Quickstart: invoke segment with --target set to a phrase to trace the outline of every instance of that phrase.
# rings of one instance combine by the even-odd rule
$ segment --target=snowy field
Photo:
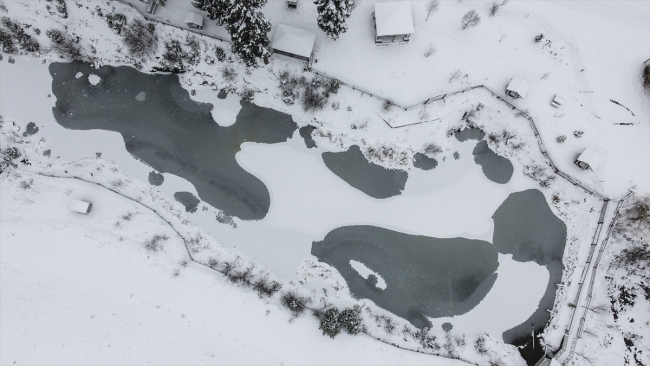
[[[236,62],[237,80],[225,81],[218,66],[201,62],[180,76],[184,88],[196,91],[195,100],[212,103],[215,122],[223,126],[231,125],[239,111],[239,98],[231,92],[225,100],[217,98],[217,88],[239,92],[245,87],[254,87],[256,104],[289,113],[298,124],[317,126],[314,137],[319,149],[306,149],[298,132],[286,143],[270,145],[244,143],[236,162],[265,183],[271,194],[271,210],[261,222],[235,221],[237,228],[215,222],[215,207],[182,216],[226,247],[262,265],[274,274],[310,292],[328,287],[334,303],[349,304],[353,301],[342,277],[310,255],[311,243],[341,225],[371,224],[407,233],[440,237],[463,237],[492,241],[492,215],[509,193],[532,188],[541,189],[554,213],[567,224],[565,272],[544,340],[557,348],[572,309],[566,303],[574,296],[601,202],[558,177],[546,189],[524,174],[529,166],[546,165],[528,124],[505,105],[480,91],[466,93],[430,107],[438,122],[391,130],[383,119],[411,117],[381,110],[381,102],[344,86],[322,111],[304,112],[298,103],[289,107],[281,101],[277,75],[284,69],[300,75],[303,64],[280,56],[264,67],[248,72]],[[404,351],[363,336],[324,338],[310,316],[287,322],[291,316],[275,302],[262,300],[196,265],[180,266],[184,256],[182,243],[157,217],[136,204],[99,188],[73,180],[40,177],[21,172],[2,176],[2,235],[2,350],[1,363],[135,363],[350,364],[451,364],[451,360]],[[416,32],[408,46],[375,47],[371,16],[374,1],[359,1],[348,22],[350,30],[334,43],[317,28],[315,5],[301,0],[298,10],[287,10],[283,1],[271,0],[263,10],[273,24],[283,23],[311,30],[317,35],[315,69],[408,106],[431,96],[482,83],[501,93],[512,76],[527,78],[532,87],[527,99],[514,102],[535,118],[540,132],[559,168],[613,199],[634,188],[639,196],[650,193],[650,93],[640,85],[640,66],[650,55],[650,3],[641,1],[510,1],[493,17],[488,16],[488,2],[444,1],[425,23],[424,1],[413,3]],[[57,57],[50,53],[34,58],[3,55],[0,66],[0,115],[15,121],[21,132],[33,121],[40,131],[25,140],[40,156],[30,169],[36,172],[91,157],[96,165],[111,161],[134,182],[146,183],[152,169],[127,153],[121,136],[114,132],[65,130],[52,117],[51,77],[46,66]],[[536,307],[548,280],[548,271],[532,262],[521,263],[499,254],[499,275],[493,289],[477,307],[460,317],[431,319],[437,332],[445,322],[452,322],[457,333],[488,332],[495,336],[525,320]],[[371,199],[331,173],[320,158],[321,151],[343,151],[355,143],[364,149],[387,145],[406,159],[375,161],[382,165],[410,171],[404,194],[385,200]],[[121,41],[89,7],[68,5],[70,16],[65,20],[49,17],[43,1],[4,0],[10,18],[46,29],[67,25],[96,64],[129,65],[134,61],[121,51]],[[524,145],[523,151],[490,143],[496,152],[509,158],[515,167],[514,177],[506,186],[489,182],[471,158],[472,143],[459,143],[446,131],[466,125],[461,116],[480,102],[486,106],[472,122],[491,134],[511,130]],[[443,148],[433,172],[413,168],[410,157],[432,141]],[[578,170],[571,161],[586,146],[603,154],[604,162],[595,172]],[[171,200],[176,191],[198,192],[184,179],[165,173],[163,186],[148,189]],[[66,209],[69,198],[93,198],[95,210],[89,217],[74,215]],[[510,365],[523,363],[513,347],[495,342],[493,356]],[[147,253],[141,244],[156,232],[169,236],[161,253]],[[460,17],[470,9],[477,9],[483,19],[477,28],[460,30]],[[159,39],[186,39],[182,30],[158,25]],[[97,4],[136,19],[137,12],[119,3]],[[593,345],[615,364],[623,347],[619,339],[610,353]],[[568,100],[559,110],[548,105],[555,93]],[[204,53],[222,42],[200,37]],[[134,211],[134,220],[120,223],[120,216]],[[423,55],[431,45],[437,50],[430,58]],[[479,357],[462,355],[474,362],[487,362]],[[30,188],[21,187],[26,179],[34,179]],[[463,77],[448,81],[457,69]],[[146,59],[144,71],[157,64]],[[561,134],[568,137],[564,143],[555,142]],[[183,210],[179,203],[170,203],[174,210]],[[574,131],[584,131],[583,137],[574,137]],[[43,33],[37,40],[49,44]],[[543,33],[543,42],[533,39]]]

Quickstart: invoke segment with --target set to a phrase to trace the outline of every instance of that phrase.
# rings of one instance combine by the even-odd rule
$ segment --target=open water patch
[[[39,129],[34,122],[29,122],[26,127],[25,131],[23,133],[23,137],[26,137],[31,136],[35,134],[39,131]]]
[[[142,73],[133,68],[105,66],[94,70],[88,63],[74,62],[70,63],[52,63],[49,68],[52,79],[52,90],[57,99],[53,112],[56,121],[65,128],[79,130],[99,129],[118,132],[122,135],[127,151],[160,173],[170,173],[181,177],[193,184],[202,200],[232,216],[247,220],[258,220],[264,218],[270,207],[270,195],[266,186],[257,178],[243,169],[236,161],[235,156],[244,142],[279,143],[290,139],[297,127],[289,115],[267,108],[263,108],[242,100],[236,123],[227,127],[219,126],[211,116],[212,105],[191,100],[188,90],[183,89],[176,75]],[[103,81],[96,86],[75,77],[76,72],[95,73]],[[147,97],[136,99],[140,94]]]
[[[438,163],[437,160],[426,155],[421,153],[416,153],[414,154],[413,163],[414,167],[415,167],[422,170],[431,170],[437,167]]]
[[[483,139],[486,135],[484,131],[479,128],[473,127],[469,127],[471,128],[466,128],[459,131],[454,134],[458,141],[463,142],[469,140],[475,140],[479,141]]]
[[[474,161],[480,165],[485,176],[490,180],[496,183],[505,184],[509,182],[514,172],[514,168],[512,164],[508,159],[498,155],[491,150],[485,140],[483,140],[478,142],[473,151]]]
[[[549,272],[549,283],[536,311],[522,324],[503,333],[504,342],[513,343],[521,339],[529,339],[533,329],[537,332],[541,332],[550,318],[550,312],[553,306],[558,286],[561,280],[564,267],[562,262],[566,241],[567,230],[565,223],[552,212],[543,194],[537,188],[524,191],[512,193],[496,211],[493,216],[494,224],[493,244],[501,254],[512,254],[512,259],[521,262],[533,261],[541,266],[545,266]]]
[[[176,192],[174,195],[175,200],[179,202],[184,205],[186,212],[195,213],[201,201],[194,195],[190,192]]]
[[[151,171],[148,176],[148,180],[151,185],[158,186],[162,185],[164,181],[164,175],[156,172],[157,171]]]
[[[330,231],[323,240],[313,243],[311,253],[321,261],[330,264],[339,271],[346,281],[354,297],[371,299],[379,306],[406,319],[418,328],[432,327],[427,317],[439,317],[460,315],[470,311],[482,300],[492,287],[497,277],[498,255],[493,245],[485,241],[460,238],[447,238],[443,239],[406,234],[374,226],[345,226]],[[382,290],[362,276],[349,264],[352,260],[363,264],[380,275],[387,287]]]
[[[305,144],[307,148],[316,148],[317,146],[316,142],[314,141],[312,137],[312,133],[316,128],[316,127],[309,125],[300,128],[299,131],[300,136],[304,139]]]
[[[334,173],[353,187],[361,191],[371,197],[381,199],[392,197],[401,194],[408,178],[408,173],[402,170],[388,169],[367,160],[361,151],[359,145],[352,145],[347,151],[341,152],[326,152],[322,153],[322,158],[326,166]]]

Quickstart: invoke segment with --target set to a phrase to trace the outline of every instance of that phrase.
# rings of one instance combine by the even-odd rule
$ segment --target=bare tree
[[[471,10],[465,14],[462,19],[461,23],[461,27],[463,30],[469,27],[474,27],[479,24],[480,20],[480,16],[478,14],[475,10]]]
[[[501,5],[501,4],[495,2],[490,6],[489,13],[490,16],[494,16],[498,11]]]
[[[426,6],[427,14],[425,21],[429,21],[428,20],[431,14],[432,13],[436,11],[437,11],[439,4],[439,0],[429,0],[429,1]]]
[[[428,45],[426,52],[425,50],[424,56],[428,58],[429,57],[435,53],[436,51],[435,47],[431,44]]]
[[[450,74],[449,84],[450,83],[451,83],[457,79],[461,76],[461,71],[457,69],[458,70],[456,70]]]

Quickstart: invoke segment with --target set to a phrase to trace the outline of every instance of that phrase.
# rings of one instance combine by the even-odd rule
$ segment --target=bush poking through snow
[[[75,43],[71,38],[66,35],[55,29],[51,29],[44,33],[52,42],[52,49],[62,58],[68,60],[78,60],[81,56],[81,51],[78,44]]]
[[[573,133],[576,138],[581,138],[584,133],[584,131],[581,131],[577,130],[573,132]]]
[[[305,297],[299,295],[294,291],[289,291],[282,294],[281,299],[281,304],[289,309],[295,316],[299,316],[306,310],[309,299]]]
[[[434,157],[438,154],[442,152],[442,148],[436,144],[434,143],[427,143],[424,147],[424,154],[428,156],[433,158]]]
[[[197,38],[191,35],[187,35],[186,40],[187,46],[189,47],[190,51],[187,53],[185,58],[188,64],[193,65],[198,65],[200,60],[201,50],[201,46]]]
[[[281,284],[274,280],[269,280],[267,273],[263,273],[253,284],[253,288],[257,291],[260,298],[273,296],[275,293],[281,289]]]
[[[324,90],[327,95],[332,94],[337,94],[340,88],[341,84],[339,80],[335,79],[330,79],[324,83]]]
[[[386,99],[385,99],[382,104],[382,109],[385,113],[386,112],[390,111],[395,104],[393,100],[390,98]]]
[[[477,26],[480,22],[480,17],[476,11],[474,10],[469,10],[463,17],[461,21],[461,27],[463,30],[469,27],[473,27]]]
[[[303,94],[302,104],[304,111],[315,111],[323,109],[329,99],[315,87],[311,86],[308,86]]]
[[[428,58],[429,57],[435,53],[436,51],[435,47],[431,44],[429,44],[424,54],[424,57]]]
[[[545,188],[549,188],[556,177],[552,174],[548,174],[546,167],[539,165],[533,166],[525,166],[523,173],[538,182],[540,186]]]
[[[566,141],[567,137],[565,135],[561,135],[557,137],[556,140],[558,143],[562,143]]]
[[[13,42],[13,40],[10,34],[6,32],[2,29],[0,29],[0,51],[4,53],[11,54],[15,54],[17,51],[17,49]]]
[[[543,34],[539,34],[534,38],[535,40],[535,42],[540,42],[544,39],[544,35]]]
[[[19,158],[20,158],[21,154],[18,149],[14,147],[4,149],[0,149],[0,156],[3,158],[0,162],[0,174],[5,171],[9,167],[17,168],[17,164],[13,162]]]
[[[499,9],[501,5],[500,3],[494,2],[490,7],[489,11],[489,15],[491,16],[495,16]]]
[[[7,29],[11,34],[9,37],[6,33],[1,37],[6,39],[2,41],[3,45],[3,50],[6,46],[10,51],[13,44],[14,39],[18,45],[23,51],[30,52],[38,52],[40,48],[39,44],[31,35],[27,34],[21,26],[10,19],[6,17],[2,17],[2,23]],[[15,53],[15,48],[14,51],[10,53]]]
[[[107,22],[110,29],[117,34],[121,34],[122,29],[126,23],[127,21],[126,17],[122,14],[116,13],[118,14],[106,14],[105,18]]]
[[[339,311],[336,307],[332,307],[325,312],[320,321],[319,329],[322,329],[323,334],[333,338],[339,334],[340,332]]]
[[[162,242],[167,240],[170,238],[166,235],[155,235],[150,239],[145,242],[145,247],[148,251],[157,252],[162,250],[163,249]]]
[[[65,0],[54,0],[55,4],[55,7],[60,14],[62,18],[66,19],[68,17],[67,6]],[[48,2],[52,2],[52,0],[47,0]]]
[[[123,28],[123,41],[132,57],[139,58],[146,58],[152,54],[157,50],[158,37],[155,31],[155,27],[153,23],[146,23],[139,19],[135,19],[131,24]]]
[[[228,82],[232,82],[236,80],[237,75],[236,71],[232,66],[226,65],[221,69],[221,71],[222,77]]]
[[[240,96],[243,100],[250,102],[254,99],[255,93],[255,92],[252,88],[248,87],[244,87],[244,88],[241,93]]]
[[[477,353],[481,355],[485,355],[488,351],[486,347],[486,340],[485,335],[481,334],[479,335],[478,335],[474,342],[474,348]]]
[[[219,47],[216,47],[215,50],[215,55],[217,59],[218,60],[222,62],[226,59],[226,54],[223,48]]]
[[[363,331],[363,327],[361,317],[361,309],[359,305],[356,305],[352,308],[347,308],[340,313],[338,317],[338,321],[341,327],[345,329],[350,335],[355,335]]]
[[[162,56],[162,59],[160,63],[160,66],[156,68],[157,70],[170,72],[175,73],[180,73],[185,71],[184,58],[184,53],[181,46],[180,42],[177,40],[172,40],[165,43],[165,52]]]

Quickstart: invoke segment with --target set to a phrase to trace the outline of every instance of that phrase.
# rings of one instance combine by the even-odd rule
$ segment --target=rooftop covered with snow
[[[203,16],[200,14],[193,12],[189,12],[185,14],[185,23],[188,24],[194,24],[200,27],[203,25]]]
[[[506,89],[508,92],[512,92],[516,93],[519,97],[524,98],[527,94],[530,88],[530,85],[524,80],[520,78],[516,77],[514,77],[509,84]]]
[[[410,34],[414,33],[413,18],[410,1],[402,1],[398,2],[392,2],[376,3],[375,6],[376,31],[378,36]]]
[[[581,162],[587,164],[589,169],[594,170],[600,165],[602,161],[602,157],[595,151],[589,148],[585,148],[581,154],[580,154],[576,160],[576,162]]]
[[[281,53],[292,55],[308,59],[310,58],[315,40],[315,34],[306,30],[293,27],[283,24],[279,24],[276,30],[271,46],[272,49]]]

